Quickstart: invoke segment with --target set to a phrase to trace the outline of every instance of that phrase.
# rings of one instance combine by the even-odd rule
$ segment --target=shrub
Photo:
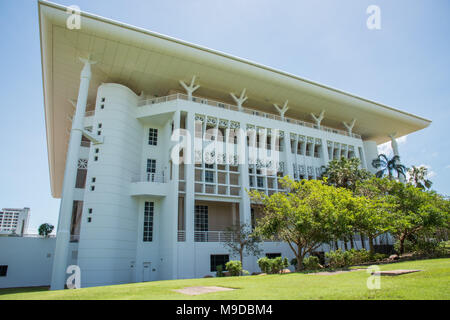
[[[240,261],[235,261],[231,260],[233,261],[228,261],[225,266],[226,266],[227,271],[230,272],[231,276],[237,276],[241,275],[243,268],[242,270],[242,265]]]
[[[320,268],[319,259],[317,256],[309,256],[303,260],[303,263],[304,269],[309,270],[316,270]]]
[[[329,259],[329,266],[332,268],[341,268],[350,265],[351,261],[351,254],[347,251],[345,252],[340,249],[334,251],[330,251],[325,254],[327,256],[325,257]]]
[[[225,276],[223,272],[223,267],[222,265],[218,265],[216,268],[216,277],[223,277]]]
[[[257,262],[262,272],[269,274],[273,274],[280,273],[283,269],[288,267],[289,266],[289,262],[287,258],[277,257],[272,259],[266,258],[268,257],[259,258]]]
[[[272,270],[272,266],[271,259],[267,258],[268,257],[264,257],[259,259],[258,258],[257,262],[260,268],[263,273],[270,274]]]

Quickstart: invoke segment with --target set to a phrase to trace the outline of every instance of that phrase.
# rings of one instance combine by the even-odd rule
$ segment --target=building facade
[[[17,208],[3,208],[0,212],[0,235],[9,235],[13,234],[21,236],[27,233],[28,223],[29,220],[30,208],[24,208],[21,209]]]
[[[244,224],[253,225],[262,211],[251,203],[246,191],[258,190],[271,194],[282,190],[277,178],[287,175],[297,180],[319,178],[328,161],[342,157],[360,159],[362,167],[372,171],[371,161],[378,156],[376,145],[395,138],[426,127],[428,120],[238,58],[81,12],[81,28],[73,30],[65,26],[67,15],[65,7],[41,1],[39,5],[47,134],[52,192],[55,197],[62,197],[52,275],[52,289],[62,289],[65,283],[67,266],[74,263],[81,268],[81,287],[157,280],[200,277],[214,274],[216,266],[233,258],[223,244],[230,238],[229,227]],[[286,243],[265,241],[262,246],[265,255],[294,257]],[[255,257],[244,257],[244,269],[259,272]],[[330,249],[325,243],[318,251],[323,252]]]

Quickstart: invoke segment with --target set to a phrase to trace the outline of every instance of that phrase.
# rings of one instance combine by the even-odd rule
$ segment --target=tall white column
[[[289,176],[292,179],[294,179],[294,175],[292,158],[291,141],[290,133],[287,131],[285,131],[283,140],[284,142],[284,149],[286,170],[285,170],[284,174]]]
[[[244,158],[239,165],[239,180],[241,188],[240,192],[241,194],[241,198],[239,206],[240,224],[251,224],[251,220],[250,199],[245,189],[249,189],[249,158],[247,142],[246,129],[246,123],[241,122],[240,125],[241,130],[238,136],[238,147],[241,147],[242,152],[240,152],[240,156],[243,156]]]
[[[190,135],[191,143],[191,150],[185,150],[185,152],[190,152],[190,158],[191,162],[185,165],[185,228],[186,242],[193,245],[194,239],[194,221],[195,199],[195,194],[194,190],[195,186],[195,156],[194,152],[195,142],[195,114],[192,112],[188,112],[186,118],[186,128]]]
[[[80,78],[80,84],[76,108],[72,122],[72,126],[67,154],[59,216],[55,251],[52,271],[51,288],[53,290],[64,289],[66,274],[66,268],[68,253],[68,248],[70,237],[70,229],[73,201],[73,196],[76,180],[78,165],[78,160],[83,128],[83,121],[86,109],[89,85],[91,77],[91,65],[96,62],[84,59],[80,59],[84,64]]]
[[[377,169],[372,166],[372,161],[378,157],[378,152],[377,145],[375,141],[365,141],[363,142],[365,161],[366,159],[367,170],[373,173],[376,173]]]

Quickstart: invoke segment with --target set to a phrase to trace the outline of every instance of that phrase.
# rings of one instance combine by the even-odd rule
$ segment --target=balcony
[[[250,115],[289,123],[299,125],[299,126],[311,128],[327,132],[351,137],[361,139],[360,135],[354,133],[350,134],[346,131],[324,126],[319,127],[312,123],[287,117],[283,119],[279,116],[274,114],[268,113],[253,109],[243,107],[241,111],[237,106],[198,97],[192,97],[192,101],[210,106],[228,110],[242,112]],[[187,95],[178,93],[167,96],[150,99],[145,99],[138,102],[138,107],[147,106],[145,105],[157,104],[177,100],[183,100],[187,101],[189,100]]]
[[[197,242],[225,242],[230,241],[233,237],[233,233],[228,231],[195,231],[194,234],[194,241]]]
[[[169,188],[168,180],[164,172],[157,172],[155,173],[146,173],[142,175],[133,176],[131,180],[130,193],[131,196],[150,195],[162,197],[167,196]]]

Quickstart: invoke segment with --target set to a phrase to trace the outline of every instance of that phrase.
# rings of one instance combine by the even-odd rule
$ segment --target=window
[[[223,268],[224,271],[225,269],[225,265],[229,260],[229,255],[211,255],[210,258],[210,271],[212,272],[216,272],[217,270],[217,266],[221,265]]]
[[[281,253],[267,253],[266,256],[267,258],[271,259],[279,257],[281,257]]]
[[[144,215],[143,236],[143,241],[146,242],[151,242],[153,237],[153,226],[154,206],[154,202],[145,202]]]
[[[264,188],[264,178],[262,177],[257,177],[257,187],[260,188]]]
[[[154,159],[147,159],[147,166],[146,170],[147,174],[147,181],[153,182],[155,181],[156,165],[156,160]]]
[[[205,182],[212,183],[214,182],[214,172],[212,171],[205,171]]]
[[[84,189],[85,187],[86,182],[87,170],[84,168],[78,168],[77,171],[76,181],[75,188],[79,188]]]
[[[158,129],[150,128],[149,129],[149,133],[148,144],[151,145],[156,146],[157,144],[158,133]]]
[[[7,273],[8,265],[0,265],[0,277],[6,277],[7,275]]]
[[[202,205],[196,205],[195,208],[195,231],[208,231],[208,206]]]
[[[208,221],[208,206],[202,205],[196,205],[195,208],[194,225],[195,237],[195,241],[199,242],[203,242],[207,241]]]

